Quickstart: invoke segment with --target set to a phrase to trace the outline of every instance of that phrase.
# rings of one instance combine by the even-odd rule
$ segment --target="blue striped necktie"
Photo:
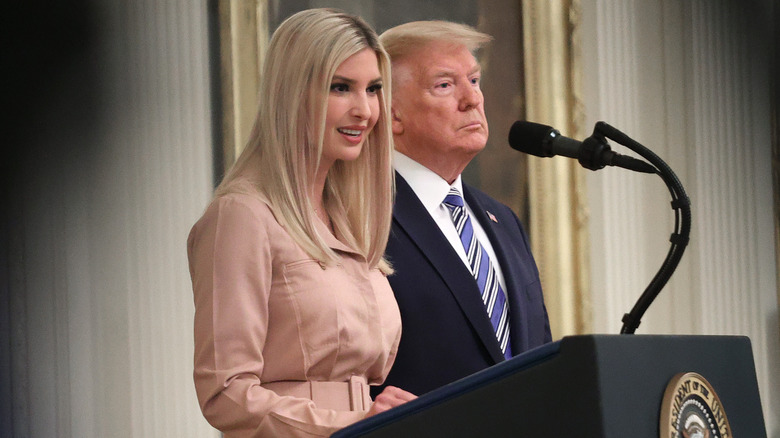
[[[468,213],[465,209],[463,199],[456,188],[451,188],[443,203],[448,209],[467,255],[471,272],[477,283],[489,318],[491,322],[501,349],[507,359],[512,358],[511,347],[509,343],[509,324],[508,305],[505,294],[500,285],[493,266],[487,253],[477,239]]]

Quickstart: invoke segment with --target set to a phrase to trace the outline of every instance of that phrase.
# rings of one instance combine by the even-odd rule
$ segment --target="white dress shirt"
[[[464,198],[464,204],[469,215],[476,237],[489,256],[502,289],[506,292],[506,286],[503,273],[489,239],[479,221],[475,217],[471,208],[466,201],[463,190],[461,176],[458,176],[452,185],[428,168],[395,150],[394,155],[394,168],[410,186],[453,248],[460,257],[465,266],[470,269],[466,252],[447,208],[442,204],[451,187],[455,187]]]

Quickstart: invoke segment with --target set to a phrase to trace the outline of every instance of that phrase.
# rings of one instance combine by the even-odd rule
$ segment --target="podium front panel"
[[[424,395],[409,403],[357,423],[334,434],[334,438],[359,437],[515,437],[522,436],[545,437],[577,436],[586,437],[658,437],[661,405],[665,389],[674,376],[680,373],[695,372],[705,377],[719,395],[735,437],[766,437],[749,338],[735,336],[588,335],[567,337],[557,342],[543,346]]]

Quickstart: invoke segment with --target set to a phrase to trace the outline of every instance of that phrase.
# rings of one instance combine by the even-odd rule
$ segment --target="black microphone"
[[[615,166],[646,173],[656,173],[657,169],[647,162],[631,157],[622,155],[611,150],[604,137],[595,133],[581,142],[561,135],[559,131],[549,126],[527,121],[517,121],[512,125],[509,135],[509,143],[512,148],[521,152],[541,157],[549,157],[560,155],[577,159],[582,166],[591,170],[598,170],[608,165]]]

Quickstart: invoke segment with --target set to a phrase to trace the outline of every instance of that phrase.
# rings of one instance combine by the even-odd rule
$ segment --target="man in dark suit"
[[[389,278],[401,311],[402,335],[396,361],[385,383],[420,395],[491,366],[512,356],[550,341],[551,334],[537,269],[524,228],[511,209],[461,181],[461,173],[471,159],[486,146],[488,129],[479,82],[482,70],[472,53],[492,38],[466,25],[438,21],[406,23],[382,33],[381,40],[392,59],[392,108],[397,192],[391,234],[386,254],[396,271]]]

